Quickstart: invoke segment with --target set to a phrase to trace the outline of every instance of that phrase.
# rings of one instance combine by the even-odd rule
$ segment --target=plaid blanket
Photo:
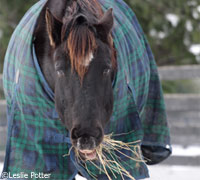
[[[5,58],[3,77],[5,96],[7,101],[8,133],[6,155],[3,172],[10,172],[11,177],[22,172],[29,175],[29,179],[44,179],[39,174],[47,175],[48,178],[56,180],[73,179],[79,170],[87,179],[93,179],[81,165],[76,162],[73,151],[71,151],[70,156],[63,157],[69,150],[71,146],[67,131],[58,119],[54,104],[54,95],[42,74],[36,58],[32,42],[34,37],[32,36],[38,16],[47,0],[41,0],[32,7],[25,15],[15,30],[10,41]],[[115,20],[113,31],[114,42],[117,50],[118,70],[114,84],[114,111],[110,122],[105,131],[108,133],[122,134],[116,138],[126,142],[130,142],[140,140],[142,145],[163,147],[170,152],[170,147],[169,130],[167,125],[164,101],[155,61],[147,41],[139,24],[132,10],[121,0],[99,0],[104,10],[113,7]],[[137,163],[128,159],[124,156],[121,156],[122,163],[132,176],[139,180],[148,177],[148,171],[145,163]],[[101,180],[107,179],[105,174],[101,173],[92,164],[87,167]],[[21,173],[21,179],[26,179]],[[130,179],[125,176],[124,179]],[[114,179],[112,174],[109,175]],[[121,179],[120,175],[117,179]]]

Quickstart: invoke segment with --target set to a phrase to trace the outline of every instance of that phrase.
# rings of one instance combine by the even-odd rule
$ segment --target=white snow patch
[[[83,177],[78,174],[77,174],[75,178],[77,180],[87,180],[87,179]]]
[[[1,178],[1,174],[3,170],[3,163],[0,163],[0,176]]]
[[[182,156],[193,157],[200,156],[200,146],[193,146],[185,147],[178,145],[173,145],[172,148],[172,156]]]
[[[157,32],[155,29],[151,29],[153,30],[150,30],[150,36],[155,37],[159,37],[157,38],[162,39],[166,37],[166,33],[162,31]]]
[[[153,166],[148,166],[150,173],[150,177],[152,177],[148,180],[192,180],[199,180],[200,174],[200,167],[190,166],[178,166],[168,165],[170,166],[162,165],[155,165]]]
[[[187,19],[185,26],[186,28],[189,32],[193,31],[193,29],[192,22],[188,20]]]
[[[189,51],[195,55],[200,55],[200,44],[194,44],[190,46]]]
[[[155,29],[151,29],[150,32],[150,36],[155,37],[157,35],[157,31]]]
[[[176,27],[178,24],[180,20],[180,19],[176,14],[168,13],[170,14],[166,14],[166,18],[170,23],[171,21],[172,26]]]
[[[164,39],[166,37],[166,33],[161,31],[159,33],[158,31],[158,36],[160,39]]]
[[[200,5],[198,7],[197,5],[197,10],[200,14]]]
[[[192,14],[195,19],[198,19],[199,18],[199,14],[198,10],[193,10]]]

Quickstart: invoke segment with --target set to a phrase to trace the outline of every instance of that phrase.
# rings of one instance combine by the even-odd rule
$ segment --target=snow
[[[199,14],[198,9],[197,10],[193,10],[192,14],[194,19],[198,19],[199,18]]]
[[[164,39],[166,37],[166,33],[161,31],[159,33],[158,31],[158,36],[160,39]]]
[[[173,145],[172,150],[172,156],[185,156],[190,157],[194,156],[192,157],[200,156],[200,148],[199,146],[195,146],[185,147],[178,145]]]
[[[151,29],[150,32],[150,36],[154,37],[157,36],[157,31],[155,29]]]
[[[200,55],[200,44],[194,44],[190,46],[189,51],[195,55],[198,55],[196,56]]]
[[[197,5],[197,10],[200,14],[200,5],[198,7]]]
[[[186,26],[185,24],[186,29],[190,32],[194,31],[193,30],[192,22],[188,20],[186,22]]]
[[[77,179],[75,180],[88,180],[86,178],[82,177],[81,176],[77,174],[75,178]]]
[[[175,27],[177,26],[180,20],[180,19],[176,14],[168,13],[170,14],[166,14],[166,18],[170,23],[171,21],[172,26]]]
[[[2,172],[3,168],[3,163],[0,163],[0,174]]]
[[[161,31],[157,32],[155,29],[151,29],[150,32],[150,36],[155,37],[159,37],[157,38],[162,39],[166,37],[166,33]]]
[[[148,179],[150,180],[199,180],[200,174],[200,167],[182,166],[173,166],[155,165],[153,166],[149,166],[149,173],[151,178]]]

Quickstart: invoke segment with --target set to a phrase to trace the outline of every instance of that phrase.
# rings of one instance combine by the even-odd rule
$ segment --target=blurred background
[[[151,180],[175,180],[179,179],[184,180],[189,179],[196,180],[200,180],[200,0],[125,0],[131,7],[135,13],[149,41],[157,63],[159,67],[160,79],[161,77],[164,92],[168,118],[171,132],[171,138],[173,149],[173,153],[171,157],[162,163],[158,165],[150,167]],[[0,0],[0,73],[2,73],[4,56],[11,35],[21,18],[30,6],[34,4],[38,0]],[[2,79],[0,75],[0,165],[0,169],[4,158],[4,154],[6,139],[6,127],[7,123],[6,117],[5,102],[2,89]]]

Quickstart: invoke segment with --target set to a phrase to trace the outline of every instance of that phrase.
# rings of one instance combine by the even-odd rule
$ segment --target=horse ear
[[[46,20],[47,30],[50,42],[50,44],[53,48],[57,47],[55,46],[61,43],[61,34],[62,24],[63,26],[62,21],[61,21],[57,18],[50,12],[49,8],[46,9],[46,14],[45,16]]]
[[[95,25],[97,32],[101,38],[102,38],[106,37],[106,41],[107,39],[109,34],[113,26],[114,22],[113,10],[111,7],[109,10],[105,12],[103,16],[98,23],[98,24]]]

